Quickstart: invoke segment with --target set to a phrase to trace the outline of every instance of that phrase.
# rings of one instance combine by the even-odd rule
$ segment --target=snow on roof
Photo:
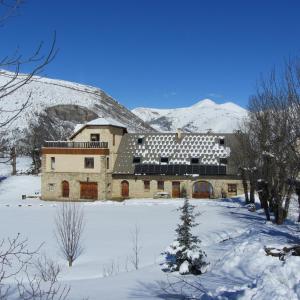
[[[84,124],[77,124],[74,129],[72,136],[69,138],[71,139],[75,137],[81,130],[87,126],[93,125],[94,126],[103,126],[107,125],[119,127],[127,129],[126,128],[126,126],[125,126],[121,123],[111,118],[105,118],[101,117],[96,119],[95,119]]]
[[[113,119],[109,118],[105,117],[107,118],[100,117],[100,118],[95,119],[85,124],[86,125],[110,125],[120,127],[126,128],[127,127],[123,124]]]
[[[85,124],[78,124],[76,125],[75,126],[75,127],[73,131],[73,133],[75,133],[81,129],[84,125]]]

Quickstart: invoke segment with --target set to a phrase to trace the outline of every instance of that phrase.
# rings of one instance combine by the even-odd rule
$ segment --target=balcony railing
[[[47,141],[44,143],[44,147],[55,148],[108,148],[108,142],[93,141],[87,142],[81,142],[63,141]]]

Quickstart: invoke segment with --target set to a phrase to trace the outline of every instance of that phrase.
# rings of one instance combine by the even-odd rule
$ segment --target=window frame
[[[51,157],[50,160],[50,168],[51,170],[55,170],[55,165],[56,161],[55,157]]]
[[[94,164],[95,166],[94,161],[94,157],[85,157],[84,160],[84,168],[87,169],[94,169]],[[91,166],[88,165],[91,163]],[[90,161],[90,163],[87,162]]]
[[[226,158],[219,158],[219,163],[222,164],[227,165],[228,163],[228,159]]]
[[[143,180],[144,186],[144,191],[149,192],[150,190],[150,180]]]
[[[139,156],[134,156],[132,162],[133,164],[137,164],[141,163],[141,157]]]
[[[160,157],[160,163],[163,164],[169,164],[169,157],[167,157],[163,156],[165,157]],[[165,160],[167,161],[162,161]]]
[[[157,180],[157,190],[160,191],[164,191],[164,185],[165,181],[163,180]]]
[[[96,142],[100,141],[100,134],[98,133],[91,133],[90,136],[90,141],[92,142]],[[96,136],[97,138],[95,141],[94,139],[93,141],[92,136]]]
[[[48,191],[53,192],[54,191],[55,183],[48,183]]]
[[[137,139],[137,143],[138,145],[142,145],[144,142],[144,138],[142,137],[138,137]]]
[[[199,164],[200,163],[200,159],[197,157],[191,157],[190,163],[194,165],[195,164]],[[193,162],[193,160],[197,160],[197,162]]]
[[[228,189],[228,193],[237,193],[237,184],[233,183],[229,183],[231,184],[228,184],[227,191]]]

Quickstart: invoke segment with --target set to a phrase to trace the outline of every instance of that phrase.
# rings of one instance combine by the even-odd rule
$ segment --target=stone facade
[[[243,188],[241,180],[237,178],[193,178],[188,179],[175,177],[171,177],[165,178],[152,176],[150,177],[139,177],[133,178],[130,176],[122,176],[124,177],[117,176],[117,178],[113,178],[112,183],[112,199],[118,199],[122,198],[122,182],[126,180],[129,184],[129,198],[153,198],[159,192],[167,192],[172,198],[172,182],[180,182],[180,189],[186,188],[188,198],[193,198],[193,187],[196,182],[206,182],[210,184],[212,188],[212,193],[209,198],[218,198],[222,197],[222,189],[228,198],[229,197],[238,195],[243,193]],[[230,192],[228,189],[229,185],[236,185],[236,192]],[[158,189],[158,181],[164,181],[164,189]],[[150,188],[145,190],[144,181],[150,181]]]
[[[233,196],[244,193],[242,183],[235,173],[230,155],[230,143],[233,136],[227,135],[220,135],[183,134],[180,138],[173,134],[162,134],[158,133],[144,134],[127,134],[127,129],[116,124],[108,124],[106,119],[100,118],[100,125],[93,121],[82,126],[72,135],[69,141],[63,142],[48,142],[54,145],[42,148],[42,200],[72,200],[77,201],[134,198],[152,198],[159,192],[163,192],[175,198],[174,185],[177,185],[177,191],[186,190],[187,197],[205,198],[218,198],[222,196]],[[192,165],[192,157],[198,157],[198,165],[207,165],[207,172],[218,172],[214,175],[189,174],[179,175],[179,173],[159,175],[151,174],[137,174],[136,165],[133,160],[137,155],[141,156],[141,163],[149,163],[149,160],[158,160],[163,156],[172,155],[173,159],[169,161],[172,170],[173,164]],[[202,186],[207,186],[208,194],[198,189]],[[92,166],[87,166],[86,159],[92,159]],[[96,136],[99,140],[95,144],[91,138]],[[212,162],[215,166],[209,166],[208,162]],[[221,159],[226,158],[225,166]],[[55,148],[54,143],[61,145]],[[153,147],[157,147],[157,152]],[[218,169],[221,165],[223,169]],[[217,166],[216,170],[212,167]],[[196,189],[198,193],[196,197]]]

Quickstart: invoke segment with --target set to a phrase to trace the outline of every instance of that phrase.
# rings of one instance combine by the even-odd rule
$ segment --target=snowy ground
[[[69,299],[80,300],[88,298],[89,300],[130,299],[182,299],[175,290],[164,290],[162,285],[178,280],[173,276],[168,276],[160,270],[160,254],[174,238],[174,230],[178,221],[178,207],[183,200],[149,200],[143,199],[129,200],[122,203],[110,202],[83,203],[86,223],[84,235],[85,252],[75,262],[72,268],[67,267],[65,261],[60,257],[54,235],[54,218],[60,203],[44,202],[33,198],[22,200],[21,194],[34,195],[39,192],[40,177],[36,176],[19,175],[7,179],[0,183],[0,238],[12,237],[19,233],[28,238],[32,249],[44,242],[43,251],[64,267],[60,279],[63,283],[72,286]],[[290,257],[283,263],[276,258],[265,256],[264,246],[278,246],[299,243],[300,234],[298,225],[295,221],[298,212],[296,202],[293,202],[290,218],[284,226],[278,226],[265,222],[262,210],[251,214],[237,198],[233,201],[200,200],[192,201],[202,213],[198,218],[199,225],[195,231],[202,241],[202,246],[206,253],[211,264],[210,271],[200,276],[183,276],[190,282],[201,282],[203,290],[203,299],[300,299],[300,257]],[[140,231],[141,256],[139,270],[134,270],[130,260],[132,253],[132,232],[137,224]],[[199,298],[199,293],[189,288],[183,289]],[[105,276],[105,272],[111,269],[111,264],[115,266],[111,276]],[[175,285],[178,291],[181,286]]]

